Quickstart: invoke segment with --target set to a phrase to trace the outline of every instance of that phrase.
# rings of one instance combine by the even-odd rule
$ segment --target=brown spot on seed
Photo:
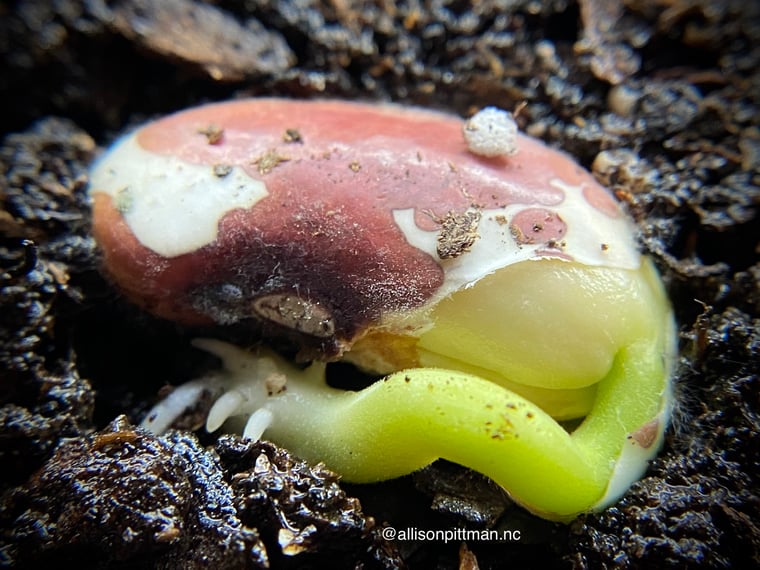
[[[566,233],[567,227],[565,223],[558,214],[543,208],[528,208],[517,213],[512,219],[510,226],[510,230],[513,237],[518,244],[545,244],[551,248],[557,247],[562,236]]]
[[[265,153],[254,160],[252,163],[257,166],[258,171],[262,176],[269,173],[282,162],[286,162],[290,160],[290,158],[279,155],[276,150],[270,150]]]
[[[292,144],[295,143],[303,143],[303,139],[301,134],[299,130],[294,128],[287,128],[282,136],[282,140],[286,143]]]
[[[654,443],[658,435],[660,422],[659,418],[655,418],[639,427],[636,431],[631,434],[634,441],[643,448],[647,449]]]
[[[214,124],[210,124],[205,127],[198,129],[197,133],[205,136],[209,145],[216,145],[223,141],[224,130],[219,126]]]
[[[354,172],[359,172],[361,169],[361,164],[356,159],[349,164],[349,168]]]
[[[475,241],[479,236],[477,232],[477,228],[481,218],[481,211],[473,210],[469,210],[463,213],[450,212],[440,221],[441,229],[437,239],[437,254],[442,259],[448,259],[455,258],[470,250]]]
[[[228,164],[215,164],[213,167],[213,174],[220,178],[226,177],[231,172],[233,167]]]

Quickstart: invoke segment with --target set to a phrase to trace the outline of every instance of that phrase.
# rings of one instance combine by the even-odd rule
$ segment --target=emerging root
[[[142,427],[156,434],[163,434],[184,413],[198,403],[204,393],[210,393],[215,400],[208,414],[205,428],[210,432],[220,429],[225,422],[239,416],[246,418],[242,432],[244,437],[254,440],[260,439],[275,419],[275,409],[286,397],[298,396],[299,389],[287,391],[302,380],[312,383],[314,388],[324,385],[324,365],[313,365],[305,371],[295,368],[273,352],[263,351],[255,355],[225,342],[213,339],[194,339],[193,345],[218,357],[223,361],[223,370],[215,375],[194,380],[177,388],[167,397],[154,406],[141,423]]]
[[[154,406],[140,424],[146,430],[159,435],[167,431],[180,416],[199,402],[204,392],[208,391],[215,392],[219,391],[212,378],[201,378],[186,383],[174,389],[169,395]]]
[[[378,481],[406,475],[440,458],[469,467],[494,479],[517,503],[550,520],[568,521],[581,512],[600,509],[617,499],[642,474],[661,443],[669,405],[669,349],[660,338],[640,340],[620,349],[608,374],[599,382],[592,408],[580,425],[570,433],[537,404],[502,386],[472,374],[444,368],[415,368],[397,372],[357,392],[335,389],[326,384],[325,365],[317,363],[301,370],[270,351],[248,352],[220,341],[202,340],[194,344],[222,358],[224,367],[216,376],[191,382],[173,393],[151,411],[142,426],[159,433],[209,391],[217,398],[207,418],[207,429],[214,430],[224,424],[225,429],[251,439],[267,438],[307,461],[323,462],[347,481],[359,483]],[[634,437],[646,432],[645,446]]]

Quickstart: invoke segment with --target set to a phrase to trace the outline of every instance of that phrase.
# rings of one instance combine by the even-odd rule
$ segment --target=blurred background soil
[[[760,287],[760,3],[743,0],[482,0],[478,1],[226,0],[22,0],[0,4],[0,164],[0,497],[0,566],[31,567],[69,563],[96,568],[401,568],[748,568],[760,565],[758,477],[760,473]],[[308,465],[269,444],[182,430],[158,439],[134,429],[163,386],[180,384],[211,364],[188,345],[193,332],[153,318],[126,304],[98,272],[98,254],[89,233],[87,167],[119,134],[151,118],[203,102],[262,95],[400,102],[466,115],[488,104],[515,110],[522,130],[570,153],[613,191],[637,221],[642,247],[653,256],[664,277],[677,314],[681,341],[675,419],[660,457],[617,505],[564,526],[537,519],[516,508],[490,481],[443,461],[413,476],[373,486],[347,486],[320,466]],[[379,531],[384,526],[521,530],[520,542],[386,542]]]

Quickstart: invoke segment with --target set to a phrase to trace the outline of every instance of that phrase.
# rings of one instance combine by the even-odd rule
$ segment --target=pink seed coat
[[[106,269],[130,298],[161,316],[192,325],[249,322],[267,333],[294,335],[324,358],[338,357],[357,338],[386,317],[421,307],[504,265],[528,258],[548,256],[600,265],[634,266],[639,262],[628,237],[608,235],[628,228],[614,199],[584,170],[566,156],[520,134],[516,156],[487,158],[470,153],[462,138],[462,119],[442,114],[387,105],[257,99],[202,106],[145,125],[109,152],[93,170],[94,233],[103,250]],[[177,245],[163,249],[162,238],[144,238],[131,212],[135,201],[152,199],[185,180],[177,175],[140,172],[140,163],[161,164],[162,157],[176,161],[178,172],[204,177],[199,183],[212,199],[218,183],[233,175],[243,195],[251,183],[264,188],[257,198],[233,204],[212,223],[216,233],[205,243],[183,246],[182,237],[165,235]],[[445,221],[470,211],[478,212],[460,253]],[[452,259],[441,259],[427,244],[429,235],[454,242]],[[505,255],[505,262],[486,262],[486,269],[471,270],[466,264],[467,257],[490,259]],[[499,231],[495,254],[479,252],[486,237]],[[402,224],[402,212],[410,212],[414,227]],[[181,188],[175,211],[184,209]],[[599,223],[605,228],[598,236],[592,231]],[[194,166],[203,166],[202,175],[195,175]],[[448,284],[448,275],[456,276],[456,285]],[[578,215],[578,204],[589,211]]]

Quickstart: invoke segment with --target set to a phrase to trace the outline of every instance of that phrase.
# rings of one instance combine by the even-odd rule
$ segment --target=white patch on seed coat
[[[610,217],[589,204],[583,195],[583,187],[571,186],[554,179],[551,184],[563,190],[565,198],[560,204],[543,208],[555,213],[566,223],[567,231],[560,240],[562,246],[558,251],[583,265],[638,270],[642,257],[637,248],[633,225],[626,216]],[[499,208],[481,210],[481,218],[477,229],[478,237],[468,251],[452,259],[438,260],[445,270],[445,281],[429,305],[464,287],[472,286],[480,279],[504,267],[523,261],[539,259],[537,252],[546,249],[546,243],[524,244],[518,243],[512,235],[510,227],[513,218],[518,212],[538,205],[521,203]],[[425,231],[415,223],[415,212],[413,208],[393,210],[394,221],[403,233],[408,243],[438,259],[436,250],[438,231]]]
[[[558,213],[567,226],[567,232],[562,240],[567,244],[562,250],[575,259],[586,265],[628,269],[638,269],[641,262],[641,256],[637,246],[633,222],[625,214],[612,218],[588,203],[583,194],[584,187],[568,185],[559,179],[552,179],[550,184],[562,190],[566,197],[564,201],[551,209]]]
[[[91,192],[103,192],[111,196],[115,204],[124,204],[123,217],[140,243],[164,257],[173,257],[192,252],[213,242],[217,238],[219,220],[230,210],[251,207],[268,194],[265,184],[250,177],[237,165],[223,178],[214,174],[212,165],[188,163],[173,156],[157,154],[141,149],[134,134],[125,138],[96,164],[91,177]],[[564,193],[562,203],[541,207],[558,215],[566,223],[567,231],[561,240],[561,252],[581,264],[630,269],[638,269],[641,257],[636,247],[633,226],[626,216],[610,217],[589,204],[583,194],[583,187],[569,185],[555,178],[550,184]],[[546,249],[545,243],[519,244],[511,235],[510,224],[515,215],[524,209],[539,206],[525,202],[511,204],[503,208],[484,209],[477,229],[478,237],[468,251],[457,257],[439,261],[446,270],[445,282],[435,297],[440,299],[463,287],[470,286],[486,275],[514,263],[536,258],[537,250]],[[411,208],[393,211],[395,221],[409,243],[437,259],[437,231],[425,231],[415,224],[415,210]]]
[[[265,184],[249,177],[241,167],[235,165],[226,176],[221,177],[214,174],[212,165],[188,163],[173,156],[153,153],[139,147],[135,133],[125,138],[96,164],[91,174],[90,191],[107,193],[116,204],[125,203],[123,217],[140,243],[162,256],[169,258],[192,252],[213,242],[217,236],[219,222],[226,213],[234,209],[251,207],[268,194]]]

